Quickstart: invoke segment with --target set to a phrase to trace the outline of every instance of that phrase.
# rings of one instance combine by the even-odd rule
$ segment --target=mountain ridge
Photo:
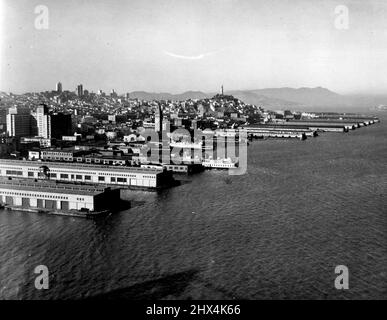
[[[246,103],[261,106],[267,109],[286,109],[302,111],[328,111],[333,112],[337,111],[346,112],[368,111],[378,105],[383,104],[387,104],[387,95],[343,95],[320,86],[321,87],[303,87],[295,88],[287,87],[240,90],[230,90],[225,92],[225,94],[232,95]],[[179,94],[161,93],[153,93],[137,91],[130,93],[130,97],[147,100],[156,100],[160,99],[169,100],[176,100],[199,99],[211,98],[217,93],[207,93],[200,91],[187,91]]]

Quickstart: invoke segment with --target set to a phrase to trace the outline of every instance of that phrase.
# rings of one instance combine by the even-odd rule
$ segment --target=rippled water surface
[[[318,299],[387,298],[387,118],[382,123],[345,134],[325,134],[305,141],[291,140],[276,140],[254,141],[248,148],[248,174],[229,177],[225,171],[209,171],[185,178],[188,182],[160,193],[144,192],[129,192],[125,195],[134,202],[134,207],[103,220],[95,221],[17,212],[0,211],[0,297],[4,299],[79,298],[100,295],[109,298],[122,297],[134,299],[160,298],[165,299],[213,299],[314,298]],[[34,268],[41,263],[50,269],[50,289],[45,291],[34,290]],[[335,266],[345,264],[350,272],[350,290],[340,291],[334,290]]]

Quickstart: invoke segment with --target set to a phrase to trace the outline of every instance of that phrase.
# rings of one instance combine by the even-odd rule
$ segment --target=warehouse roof
[[[92,195],[96,195],[102,193],[111,189],[112,188],[90,185],[80,185],[61,183],[57,183],[53,181],[42,180],[36,181],[29,179],[16,179],[0,178],[0,189],[6,189],[19,190],[30,191],[45,192],[55,194],[55,193],[68,194]]]

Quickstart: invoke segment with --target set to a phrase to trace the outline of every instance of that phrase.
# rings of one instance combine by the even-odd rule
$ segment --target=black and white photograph
[[[0,0],[0,300],[47,300],[99,302],[124,300],[142,303],[140,314],[149,319],[217,316],[219,320],[239,316],[245,311],[241,301],[284,300],[387,300],[387,1],[380,0]]]

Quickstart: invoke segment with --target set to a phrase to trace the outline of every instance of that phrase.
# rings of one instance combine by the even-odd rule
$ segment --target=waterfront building
[[[108,205],[120,202],[120,193],[119,189],[112,189],[108,187],[95,186],[91,185],[77,185],[58,183],[54,181],[37,181],[25,179],[16,179],[0,178],[0,202],[7,207],[24,210],[34,210],[45,209],[51,211],[67,211],[71,210],[86,211],[95,211],[109,209]]]
[[[36,179],[45,179],[69,182],[76,182],[117,185],[121,186],[147,188],[156,188],[168,185],[174,182],[172,176],[169,172],[159,170],[134,167],[99,165],[74,163],[54,162],[47,162],[16,160],[0,159],[0,176],[7,177],[14,177]],[[48,169],[49,175],[42,174],[42,168]]]

